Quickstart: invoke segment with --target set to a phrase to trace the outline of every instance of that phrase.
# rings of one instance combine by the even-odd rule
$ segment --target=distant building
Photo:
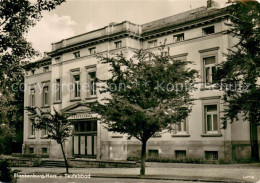
[[[202,84],[200,89],[192,94],[197,99],[192,111],[187,120],[175,126],[174,132],[155,136],[148,141],[147,148],[147,155],[171,158],[210,159],[208,160],[234,160],[250,158],[250,146],[249,123],[243,123],[242,120],[229,125],[226,130],[221,129],[221,119],[224,107],[220,99],[223,93],[217,90],[210,90],[214,85],[214,80],[217,64],[224,60],[223,53],[228,53],[227,49],[232,47],[236,41],[232,36],[224,34],[227,28],[225,24],[229,17],[224,8],[220,9],[209,7],[202,7],[141,25],[125,21],[121,23],[112,23],[103,28],[62,40],[52,44],[52,51],[48,53],[48,56],[32,64],[25,77],[25,84],[28,88],[25,93],[25,106],[37,106],[47,110],[53,110],[53,107],[67,113],[77,113],[69,119],[73,122],[72,131],[73,135],[65,144],[65,151],[69,157],[82,157],[106,160],[125,160],[129,157],[136,157],[140,155],[141,149],[140,142],[134,139],[128,140],[126,135],[111,132],[107,130],[95,119],[95,115],[91,113],[87,103],[99,100],[104,96],[94,86],[95,77],[109,77],[108,69],[105,65],[98,64],[98,60],[95,56],[100,53],[111,54],[122,51],[129,59],[135,50],[143,49],[147,51],[158,52],[158,48],[167,38],[166,45],[169,49],[167,50],[174,58],[194,61],[195,65],[189,66],[200,71],[201,78],[197,78]],[[47,154],[51,157],[62,157],[60,147],[53,141],[46,138],[47,131],[35,131],[31,121],[35,119],[25,111],[24,124],[24,140],[23,153]],[[92,87],[84,88],[85,84]]]

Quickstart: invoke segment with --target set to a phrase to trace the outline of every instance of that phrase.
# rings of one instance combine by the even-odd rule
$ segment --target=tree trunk
[[[141,165],[140,172],[140,176],[145,175],[145,167],[146,153],[146,145],[147,141],[143,141],[142,143],[141,158]]]
[[[256,123],[254,119],[254,117],[251,112],[250,121],[250,136],[251,152],[251,157],[253,161],[259,161],[259,154],[258,137],[258,132]]]
[[[66,174],[70,173],[69,172],[68,168],[68,164],[64,150],[63,145],[64,144],[60,143],[62,151],[63,157],[65,162],[66,170]]]

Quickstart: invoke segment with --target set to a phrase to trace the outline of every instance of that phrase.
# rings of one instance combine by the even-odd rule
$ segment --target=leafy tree
[[[36,107],[26,107],[26,109],[33,117],[34,115],[35,120],[33,123],[35,129],[42,130],[46,130],[47,132],[47,137],[56,141],[61,147],[62,152],[66,167],[66,172],[68,175],[69,171],[68,169],[69,167],[65,152],[64,153],[64,148],[63,144],[71,134],[71,128],[70,130],[71,123],[68,119],[69,116],[74,114],[71,114],[67,115],[57,111],[54,107],[53,109],[54,113],[53,114],[49,111],[42,111],[40,108]]]
[[[224,111],[223,123],[225,129],[228,122],[233,122],[238,120],[238,114],[242,114],[243,120],[250,123],[251,156],[253,160],[258,161],[259,159],[258,137],[257,127],[260,123],[260,90],[259,86],[260,66],[260,4],[256,1],[232,1],[230,6],[227,9],[230,14],[230,23],[227,23],[229,29],[227,33],[238,39],[238,41],[229,52],[226,56],[227,57],[227,61],[220,63],[217,74],[218,81],[222,84],[222,89],[226,92],[223,98],[227,108]]]
[[[186,69],[185,65],[193,63],[189,61],[175,60],[168,54],[163,51],[165,46],[162,46],[162,53],[158,55],[151,53],[147,53],[141,50],[137,52],[135,56],[130,59],[126,59],[122,53],[112,57],[100,56],[101,64],[110,64],[111,68],[112,77],[105,80],[97,79],[100,88],[100,92],[109,94],[109,97],[103,99],[101,103],[96,103],[91,107],[93,111],[98,113],[102,122],[106,124],[107,128],[112,131],[124,134],[128,134],[129,138],[134,137],[141,142],[141,164],[140,175],[145,175],[146,143],[155,134],[171,128],[171,124],[180,122],[186,118],[191,109],[193,99],[190,96],[189,92],[194,89],[193,84],[197,71],[192,69]]]
[[[26,39],[26,35],[30,27],[34,26],[40,19],[43,11],[48,11],[52,10],[57,6],[66,1],[64,0],[36,0],[34,3],[29,0],[0,0],[0,107],[0,124],[4,124],[10,127],[4,130],[10,129],[9,135],[14,128],[17,132],[15,136],[11,137],[10,143],[13,141],[17,141],[22,142],[23,108],[23,94],[21,90],[13,89],[13,84],[16,84],[16,89],[23,81],[23,72],[22,65],[29,59],[34,56],[38,55],[38,52],[33,49],[31,45]],[[0,133],[0,139],[5,134]],[[0,125],[0,131],[1,133],[3,130]]]

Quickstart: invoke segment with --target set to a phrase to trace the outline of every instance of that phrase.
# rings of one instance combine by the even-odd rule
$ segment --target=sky
[[[51,43],[53,43],[67,38],[103,27],[107,25],[111,22],[115,22],[119,23],[126,20],[130,21],[136,24],[142,24],[179,13],[206,5],[207,0],[68,0],[59,6],[54,10],[50,12],[44,12],[43,17],[37,24],[36,26],[30,29],[27,37],[35,49],[42,53],[51,51]],[[227,0],[214,0],[218,3],[219,7],[224,7]]]

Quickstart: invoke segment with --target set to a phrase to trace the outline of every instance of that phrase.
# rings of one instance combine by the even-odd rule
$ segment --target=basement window
[[[186,157],[186,150],[177,150],[176,149],[175,154],[176,159],[185,159]]]
[[[205,159],[208,160],[218,160],[218,151],[205,151]]]
[[[151,157],[158,157],[159,155],[159,154],[158,150],[148,150],[148,156]]]
[[[32,154],[34,154],[34,148],[32,147],[29,148],[29,153]]]
[[[47,148],[43,147],[45,148],[42,148],[42,154],[47,154]]]

